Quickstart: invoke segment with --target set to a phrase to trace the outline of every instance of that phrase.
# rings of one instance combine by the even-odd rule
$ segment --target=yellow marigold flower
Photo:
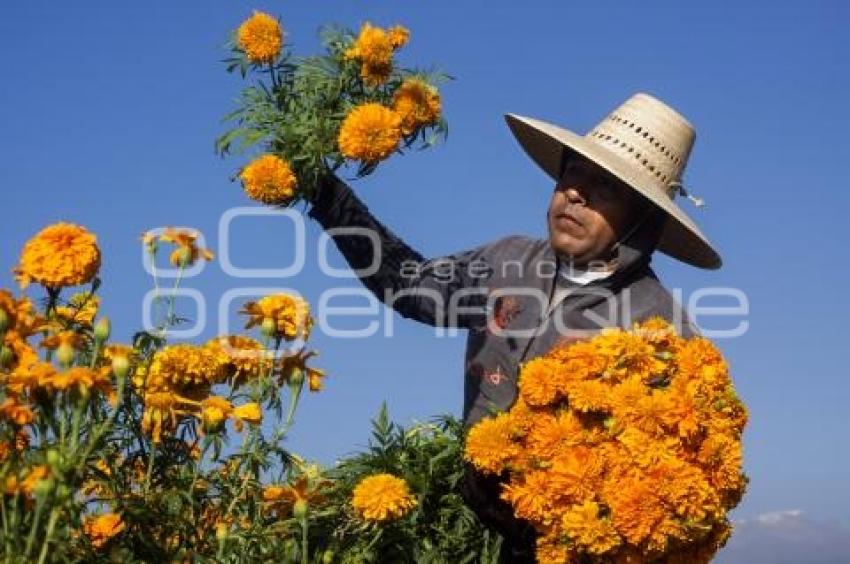
[[[279,372],[281,383],[286,382],[297,376],[306,376],[310,392],[316,392],[321,391],[323,384],[323,378],[327,377],[323,370],[306,366],[306,361],[312,357],[318,355],[318,351],[312,350],[307,351],[303,348],[293,354],[281,356],[279,363]]]
[[[153,443],[160,443],[163,432],[171,432],[181,417],[190,415],[190,409],[199,408],[199,403],[171,392],[163,391],[145,392],[144,397],[144,408],[142,422],[142,431],[152,436]]]
[[[522,365],[518,385],[522,399],[529,405],[543,407],[554,403],[559,397],[557,373],[561,367],[558,362],[545,358],[535,358]]]
[[[302,297],[292,294],[281,293],[266,296],[255,302],[246,302],[240,312],[250,317],[246,325],[246,329],[256,326],[268,327],[272,336],[289,340],[300,338],[307,339],[314,321],[310,315],[309,305]]]
[[[76,366],[61,372],[54,372],[47,386],[55,391],[97,391],[104,394],[113,405],[117,402],[117,397],[110,378],[111,371],[109,367],[104,367],[94,370],[87,367]]]
[[[567,410],[556,415],[548,414],[539,414],[527,437],[526,443],[535,456],[545,459],[551,459],[556,453],[561,452],[566,448],[578,445],[582,440],[583,426],[580,420],[571,412]]]
[[[35,415],[30,407],[19,403],[17,399],[12,397],[6,397],[0,406],[0,417],[18,426],[23,426],[31,423],[35,420]]]
[[[12,353],[12,361],[6,368],[11,371],[6,380],[7,389],[13,393],[19,395],[40,385],[45,365],[51,370],[55,370],[52,364],[42,363],[38,355],[32,347],[13,333],[6,333],[5,345]]]
[[[196,241],[199,234],[195,231],[166,228],[159,238],[159,240],[175,244],[177,247],[172,253],[170,257],[171,264],[176,267],[187,267],[192,265],[200,258],[210,261],[214,259],[214,254],[209,249],[202,249],[197,246]]]
[[[419,78],[407,78],[394,94],[392,108],[401,117],[401,130],[404,135],[409,135],[415,132],[422,126],[433,124],[439,119],[441,111],[441,101],[437,89]]]
[[[268,485],[262,490],[263,501],[280,517],[285,517],[292,514],[295,504],[299,502],[314,506],[321,504],[326,500],[324,492],[327,487],[333,484],[333,482],[319,477],[313,477],[303,474],[291,485]]]
[[[581,412],[608,412],[611,408],[610,395],[612,386],[598,380],[582,380],[584,381],[571,382],[568,386],[568,400],[571,408]]]
[[[208,432],[213,432],[220,429],[223,424],[233,411],[233,407],[231,403],[223,397],[217,396],[210,396],[200,402],[201,406],[201,418],[204,428]]]
[[[566,542],[562,540],[556,529],[553,527],[554,534],[537,535],[535,555],[538,564],[560,564],[577,562],[577,558],[574,552],[570,550]]]
[[[246,336],[238,335],[216,337],[207,342],[205,346],[218,352],[217,356],[223,360],[224,379],[231,379],[234,386],[238,387],[250,380],[258,378],[261,373],[262,360],[270,355],[257,340]]]
[[[119,534],[125,529],[125,525],[120,515],[115,513],[107,513],[99,516],[88,516],[83,523],[83,529],[85,534],[89,537],[90,541],[95,549],[100,549],[114,537]]]
[[[288,162],[276,155],[266,153],[245,166],[239,174],[244,190],[249,197],[256,201],[267,204],[280,204],[289,199],[295,194],[297,179]]]
[[[611,508],[614,525],[617,531],[621,535],[633,545],[638,545],[650,536],[663,520],[665,516],[665,510],[663,502],[656,496],[651,483],[642,475],[635,475],[631,477],[626,477],[611,489],[610,495],[606,496],[606,502]]]
[[[58,317],[67,323],[76,323],[85,327],[91,328],[100,304],[100,299],[97,295],[83,292],[75,294],[69,299],[67,306],[58,306],[55,312]]]
[[[53,335],[51,335],[42,340],[40,346],[49,349],[54,350],[64,345],[72,348],[76,350],[81,350],[85,344],[85,339],[82,335],[70,330],[65,330]]]
[[[401,136],[401,119],[395,111],[378,103],[369,102],[354,107],[343,120],[338,137],[338,143],[340,150],[345,157],[366,162],[376,162],[387,158],[397,149]]]
[[[395,48],[401,46],[404,34],[401,29],[396,29],[392,34],[379,27],[373,26],[367,21],[362,26],[359,34],[353,45],[344,52],[345,59],[359,60],[361,64],[361,77],[368,86],[378,86],[384,83],[388,79],[392,69],[392,59]]]
[[[387,31],[388,36],[391,44],[394,49],[398,49],[403,46],[409,41],[410,30],[400,25],[391,26]]]
[[[548,472],[532,470],[524,474],[523,479],[518,482],[512,482],[504,486],[500,494],[500,498],[512,504],[516,516],[523,519],[542,521],[550,519],[555,513],[555,504],[556,500],[550,487],[551,483]]]
[[[232,416],[234,419],[234,424],[237,431],[241,432],[243,421],[252,425],[259,425],[262,421],[262,416],[263,416],[261,407],[258,403],[252,402],[235,407],[232,412]]]
[[[576,446],[565,450],[556,454],[551,461],[550,476],[550,488],[559,495],[567,497],[576,502],[592,497],[602,484],[605,470],[604,459],[595,449],[583,446]]]
[[[499,474],[505,466],[519,451],[517,444],[513,441],[513,431],[512,422],[507,413],[500,413],[494,417],[485,419],[476,424],[467,435],[464,452],[464,457],[480,470],[488,473]]]
[[[415,497],[411,494],[407,484],[404,480],[390,474],[383,473],[369,476],[360,481],[353,490],[352,505],[360,517],[369,521],[381,522],[399,519],[418,504]]]
[[[266,13],[255,10],[253,15],[241,24],[237,32],[237,41],[239,48],[243,50],[252,63],[270,63],[280,54],[283,38],[283,29],[277,19]]]
[[[562,517],[561,525],[570,538],[586,552],[590,554],[602,554],[609,551],[620,544],[620,538],[609,519],[600,516],[600,505],[593,501],[586,501],[581,504],[572,506]]]
[[[204,396],[211,385],[222,382],[224,375],[223,366],[226,361],[221,352],[214,347],[185,344],[178,344],[165,347],[156,352],[148,366],[138,366],[133,379],[136,387],[152,391],[176,390],[194,397]]]
[[[17,301],[9,291],[5,289],[0,289],[0,315],[4,316],[3,322],[0,326],[0,332],[4,332],[9,328],[14,328],[17,321],[17,317],[18,305]]]
[[[75,224],[61,222],[46,227],[26,243],[22,252],[19,265],[15,269],[16,276],[22,287],[26,287],[30,282],[35,281],[48,288],[58,288],[85,284],[95,277],[100,267],[101,253],[96,241],[96,236],[83,227]]]

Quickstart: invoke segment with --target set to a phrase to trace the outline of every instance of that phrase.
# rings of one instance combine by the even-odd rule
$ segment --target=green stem
[[[120,404],[123,400],[124,389],[126,378],[118,378],[116,395],[119,403],[115,407],[104,422],[99,426],[89,440],[83,456],[80,460],[80,464],[84,465],[89,456],[107,430],[111,428],[120,408]]]
[[[5,561],[9,562],[13,551],[11,548],[10,544],[11,539],[9,533],[9,528],[6,507],[5,498],[0,503],[0,510],[2,513],[2,517],[4,536],[4,544],[6,557]]]
[[[163,324],[161,331],[161,337],[164,339],[168,330],[172,323],[174,313],[176,297],[176,292],[182,279],[185,268],[185,264],[181,264],[178,270],[178,273],[168,301],[168,307],[167,316]]]
[[[27,560],[30,556],[37,528],[40,521],[44,504],[42,499],[39,499],[37,503],[34,517],[27,540],[25,552],[25,557]]]
[[[48,523],[47,531],[38,562],[38,564],[43,564],[46,560],[48,549],[52,539],[54,529],[59,516],[59,510],[55,506],[52,510]]]
[[[149,457],[144,486],[144,497],[147,498],[149,490],[153,466],[154,461],[156,452],[156,443],[152,441]]]
[[[80,398],[77,404],[74,408],[72,419],[71,442],[71,452],[75,454],[79,441],[79,431],[82,412],[88,402],[88,398]]]
[[[285,423],[283,427],[283,433],[285,434],[291,426],[294,420],[294,415],[296,411],[300,396],[302,392],[304,384],[303,378],[301,382],[294,390],[290,385],[290,402]]]
[[[308,520],[305,518],[301,520],[302,535],[301,550],[301,564],[308,564]]]

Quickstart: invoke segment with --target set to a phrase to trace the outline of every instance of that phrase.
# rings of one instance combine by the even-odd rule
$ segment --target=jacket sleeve
[[[487,291],[480,285],[492,272],[486,257],[488,245],[428,260],[408,245],[376,219],[348,185],[332,173],[319,184],[308,215],[320,223],[363,284],[377,299],[403,316],[433,326],[469,328],[483,323]]]

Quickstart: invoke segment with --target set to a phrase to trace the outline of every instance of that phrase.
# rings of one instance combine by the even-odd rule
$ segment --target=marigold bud
[[[288,378],[289,385],[294,389],[300,389],[303,384],[304,380],[304,371],[300,368],[296,368],[298,367],[292,369],[291,373]]]
[[[10,322],[9,315],[4,309],[0,308],[0,333],[4,333],[8,329]]]
[[[0,344],[0,367],[5,367],[10,366],[14,358],[14,354],[10,347]]]
[[[275,320],[267,317],[263,319],[261,327],[261,331],[264,336],[271,338],[276,334],[277,330],[277,326]]]
[[[94,330],[94,336],[95,340],[101,343],[106,341],[109,337],[111,332],[111,323],[107,317],[101,317],[96,324]]]
[[[215,534],[218,541],[220,542],[224,541],[227,537],[229,532],[229,528],[227,524],[223,522],[218,522],[215,526]]]
[[[75,355],[75,351],[71,345],[67,343],[62,343],[58,348],[56,352],[56,357],[61,366],[67,368],[73,363]]]
[[[299,499],[294,502],[293,508],[293,516],[299,520],[303,520],[307,518],[309,511],[309,503],[304,499]]]
[[[130,367],[129,359],[125,356],[116,356],[112,362],[112,369],[113,373],[117,378],[122,379],[126,378],[129,372],[129,365]]]

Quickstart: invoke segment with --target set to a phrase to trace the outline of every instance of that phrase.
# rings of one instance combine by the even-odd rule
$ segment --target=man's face
[[[548,226],[551,245],[558,254],[570,257],[574,264],[581,265],[594,260],[608,260],[611,247],[624,232],[636,203],[634,191],[603,169],[578,155],[569,158],[561,179],[555,186],[548,212]]]

